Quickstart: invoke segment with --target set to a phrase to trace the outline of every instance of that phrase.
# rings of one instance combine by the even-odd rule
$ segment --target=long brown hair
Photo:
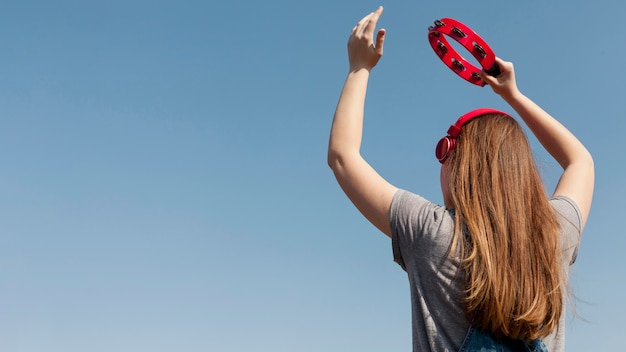
[[[557,327],[563,308],[565,285],[565,275],[562,266],[559,233],[560,228],[555,212],[549,203],[545,189],[536,167],[528,141],[520,125],[512,118],[497,114],[490,114],[475,119],[464,125],[453,152],[449,159],[449,182],[450,198],[455,210],[455,226],[454,243],[460,243],[467,284],[465,311],[472,323],[499,337],[527,340],[544,337]]]

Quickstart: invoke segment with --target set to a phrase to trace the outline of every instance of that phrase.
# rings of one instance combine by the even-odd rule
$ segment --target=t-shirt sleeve
[[[418,195],[404,190],[398,190],[393,198],[390,211],[390,224],[392,236],[392,245],[394,260],[397,263],[406,271],[410,254],[415,255],[417,246],[428,245],[423,242],[431,240],[428,235],[437,233],[432,229],[438,229],[442,222],[442,218],[446,212],[445,208],[433,203]]]
[[[575,261],[578,254],[578,250],[582,232],[582,215],[576,203],[568,197],[562,196],[556,196],[549,201],[560,217],[559,219],[562,229],[563,246],[566,253],[570,257],[569,264],[572,265]]]
[[[406,264],[402,256],[402,251],[401,249],[404,243],[410,242],[411,235],[408,230],[411,228],[411,215],[412,207],[408,205],[411,203],[408,192],[402,190],[398,190],[393,198],[390,211],[390,224],[392,236],[392,248],[394,261],[400,265],[403,270],[407,270]]]

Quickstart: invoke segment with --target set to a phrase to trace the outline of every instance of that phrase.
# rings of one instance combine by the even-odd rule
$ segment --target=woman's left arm
[[[328,151],[328,163],[342,189],[357,208],[368,220],[386,235],[391,236],[389,213],[391,202],[397,189],[380,176],[365,160],[360,153],[363,125],[364,108],[366,93],[370,72],[382,56],[385,33],[384,29],[378,30],[374,43],[374,33],[377,22],[383,10],[381,6],[375,11],[364,17],[353,29],[348,42],[348,47],[350,70],[345,82],[335,113],[331,130]]]

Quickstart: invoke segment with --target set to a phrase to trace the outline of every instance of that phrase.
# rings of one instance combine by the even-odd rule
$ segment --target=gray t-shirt
[[[408,274],[412,303],[413,351],[458,351],[470,326],[464,315],[463,305],[465,280],[458,258],[450,255],[450,249],[454,231],[454,212],[407,191],[399,190],[393,198],[390,215],[394,259]],[[561,216],[560,221],[562,228],[562,241],[568,262],[563,265],[572,264],[576,258],[582,223],[580,211],[573,201],[563,196],[557,196],[549,202]],[[544,339],[549,351],[564,351],[565,333],[565,309],[557,330]]]

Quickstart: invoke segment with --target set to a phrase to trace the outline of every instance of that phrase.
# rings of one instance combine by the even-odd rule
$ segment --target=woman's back
[[[391,208],[392,243],[394,259],[407,273],[411,290],[414,351],[457,351],[467,335],[471,325],[465,314],[466,278],[459,255],[459,248],[451,253],[453,238],[455,212],[430,202],[423,198],[407,191],[400,190],[395,195]],[[565,253],[564,257],[574,261],[580,232],[581,219],[579,210],[572,201],[562,196],[549,201],[558,214],[562,226],[561,239]],[[543,340],[551,351],[562,351],[564,347],[564,329],[558,329]],[[563,327],[565,315],[561,315],[559,327]],[[571,263],[567,260],[561,264],[565,267]]]

